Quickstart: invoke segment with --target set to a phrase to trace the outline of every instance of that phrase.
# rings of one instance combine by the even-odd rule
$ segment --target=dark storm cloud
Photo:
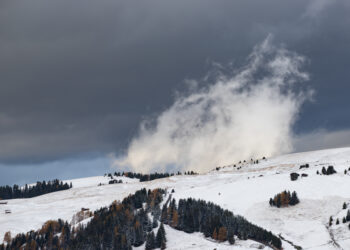
[[[310,83],[317,92],[316,101],[306,106],[296,129],[300,134],[321,127],[327,129],[344,129],[350,127],[350,118],[345,115],[348,109],[350,50],[350,28],[349,4],[345,1],[292,1],[288,3],[276,0],[262,1],[131,1],[108,0],[94,1],[45,1],[41,0],[19,1],[5,1],[0,2],[0,162],[5,163],[27,163],[48,161],[92,153],[102,155],[123,150],[132,136],[137,132],[138,125],[143,116],[161,111],[172,102],[174,90],[182,89],[184,79],[202,77],[210,68],[210,61],[239,63],[251,50],[256,43],[261,41],[270,33],[274,34],[276,41],[285,43],[288,48],[310,58],[309,71],[312,77]]]

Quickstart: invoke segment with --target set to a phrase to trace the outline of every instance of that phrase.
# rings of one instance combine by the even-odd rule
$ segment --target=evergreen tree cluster
[[[343,217],[343,223],[350,222],[350,210],[347,210],[347,213],[345,217]],[[349,226],[350,228],[350,225]]]
[[[24,246],[28,249],[85,249],[89,250],[108,249],[129,249],[142,245],[146,239],[147,233],[152,231],[153,227],[153,223],[149,218],[148,213],[150,212],[155,215],[161,213],[159,205],[162,200],[162,197],[165,191],[161,189],[150,190],[142,189],[124,199],[121,203],[117,202],[112,203],[109,207],[105,207],[95,211],[93,218],[85,227],[81,226],[77,228],[71,227],[68,223],[61,220],[46,222],[40,230],[18,235],[14,238],[5,246],[4,244],[0,245],[0,250],[15,249],[20,249]]]
[[[333,166],[328,166],[327,169],[324,167],[323,167],[321,172],[322,172],[323,175],[331,175],[337,173]]]
[[[166,178],[171,176],[175,174],[170,175],[172,174],[166,173],[156,173],[158,172],[150,174],[143,175],[139,178],[140,180],[140,182],[149,181],[151,181],[157,179]]]
[[[330,215],[329,222],[329,226],[332,226],[333,221],[333,217],[331,216]]]
[[[62,247],[62,249],[67,249],[68,241],[71,236],[71,232],[69,224],[60,219],[58,221],[50,220],[45,223],[40,230],[36,231],[31,231],[25,234],[19,234],[14,238],[7,241],[7,245],[1,244],[0,246],[0,250],[5,250],[12,249],[10,250],[21,249],[28,249],[32,250],[43,249],[58,249],[58,245]],[[61,233],[60,238],[56,235]]]
[[[300,202],[296,192],[294,191],[293,190],[292,194],[288,191],[284,191],[274,196],[274,198],[270,198],[269,202],[270,206],[275,206],[279,208],[281,207],[285,207],[290,205],[292,206],[297,204]]]
[[[114,180],[110,180],[108,184],[119,184],[124,182],[122,180],[118,180],[112,179]]]
[[[300,175],[298,173],[292,172],[291,174],[290,172],[290,177],[291,181],[293,181],[297,180]]]
[[[303,164],[305,165],[301,165],[299,168],[299,169],[308,168],[309,168],[309,164]]]
[[[296,181],[300,175],[299,173],[293,172],[291,174],[290,172],[290,177],[291,181]],[[301,177],[308,177],[308,174],[304,173],[303,174],[302,172]]]
[[[281,240],[270,232],[249,222],[244,218],[240,216],[236,216],[230,211],[222,209],[221,207],[210,202],[189,198],[187,199],[180,199],[178,205],[176,203],[174,199],[164,205],[162,209],[161,220],[164,223],[176,229],[189,233],[198,232],[202,232],[206,237],[210,237],[220,242],[227,241],[231,244],[235,244],[234,235],[243,240],[249,239],[260,242],[278,249],[281,249]]]
[[[155,179],[165,178],[176,175],[182,175],[182,173],[180,172],[175,173],[177,174],[171,173],[157,173],[157,172],[149,174],[136,173],[132,172],[125,172],[119,173],[121,172],[116,172],[112,175],[110,172],[107,176],[113,178],[113,175],[117,177],[122,176],[123,176],[134,179],[135,178],[140,180],[140,182],[156,180]],[[194,171],[188,171],[183,174],[185,175],[196,175],[199,174],[194,172]]]
[[[147,234],[147,237],[145,247],[146,250],[151,250],[156,248],[165,249],[166,247],[166,233],[162,222],[161,224],[156,235],[157,236],[155,236],[153,231]]]
[[[350,222],[350,210],[347,210],[347,212],[346,216],[342,218],[342,223],[345,223]],[[333,222],[333,218],[334,217],[330,216],[328,225],[331,226],[332,226]],[[339,225],[340,222],[338,217],[336,220],[336,223],[334,224]],[[343,205],[343,209],[347,209],[347,205],[345,202]],[[350,223],[349,225],[349,230],[350,228]]]
[[[26,184],[24,187],[20,188],[17,184],[12,187],[7,185],[8,186],[0,186],[0,200],[3,199],[27,198],[30,198],[57,191],[66,190],[72,187],[72,184],[64,183],[63,182],[58,180],[59,179],[54,179],[56,180],[45,182],[47,181],[39,182],[35,183],[37,184],[30,186]]]

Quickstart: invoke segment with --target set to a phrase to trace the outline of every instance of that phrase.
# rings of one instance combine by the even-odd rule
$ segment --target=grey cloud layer
[[[296,128],[297,132],[308,132],[320,127],[332,130],[350,127],[350,118],[343,115],[348,109],[348,97],[350,73],[346,65],[350,65],[350,31],[349,3],[345,0],[334,3],[327,1],[292,1],[287,4],[277,0],[261,1],[121,1],[103,0],[99,1],[65,0],[50,2],[41,0],[19,1],[4,0],[0,5],[0,162],[7,163],[39,162],[65,158],[87,153],[97,153],[122,152],[135,133],[143,116],[160,112],[170,105],[174,98],[174,90],[183,90],[183,80],[190,78],[199,79],[210,69],[211,61],[223,63],[232,62],[239,65],[256,43],[264,39],[268,33],[274,33],[277,42],[283,42],[290,49],[306,56],[311,60],[307,70],[311,75],[310,85],[317,91],[314,102],[305,106]]]

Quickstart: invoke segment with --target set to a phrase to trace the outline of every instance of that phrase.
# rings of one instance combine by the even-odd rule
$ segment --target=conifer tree
[[[298,199],[297,194],[294,190],[292,193],[292,194],[289,204],[290,205],[295,205],[299,203],[299,197]]]
[[[328,175],[335,174],[336,172],[333,166],[328,166],[326,173]]]
[[[167,224],[168,222],[168,210],[166,205],[164,205],[162,209],[161,216],[161,222]]]
[[[156,244],[155,244],[157,248],[159,248],[163,245],[165,245],[166,239],[166,235],[163,223],[162,222],[157,232],[156,239]]]
[[[350,210],[347,211],[346,220],[349,221],[350,221]]]
[[[231,245],[233,245],[235,242],[234,235],[232,230],[228,230],[227,237],[228,240]]]
[[[276,205],[279,209],[281,206],[281,196],[278,196],[277,199]]]
[[[155,237],[153,231],[151,232],[147,235],[146,245],[145,246],[145,250],[151,250],[155,248]]]
[[[273,239],[272,237],[272,242],[271,242],[273,246],[274,246],[278,249],[281,249],[282,245],[282,242],[280,238],[274,237]]]
[[[166,248],[166,241],[162,241],[161,243],[161,247],[160,245],[161,250],[167,249]]]

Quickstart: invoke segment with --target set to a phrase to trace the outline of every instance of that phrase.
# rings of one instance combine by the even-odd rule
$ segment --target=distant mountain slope
[[[138,180],[125,177],[117,177],[124,180],[122,184],[115,184],[98,186],[99,183],[107,184],[110,178],[101,176],[71,180],[66,181],[74,183],[72,189],[53,193],[34,198],[9,200],[7,205],[0,205],[0,240],[2,240],[6,231],[11,231],[12,235],[21,232],[26,232],[32,229],[39,229],[46,220],[59,218],[70,221],[73,215],[84,207],[93,210],[109,205],[113,200],[120,200],[143,187],[150,189],[161,187],[175,190],[173,197],[177,199],[188,197],[198,198],[213,202],[235,213],[245,216],[248,220],[269,230],[276,234],[281,234],[285,240],[282,246],[286,249],[295,249],[288,241],[295,245],[308,249],[350,249],[350,237],[349,222],[342,224],[342,219],[347,211],[342,208],[344,202],[350,204],[350,172],[344,175],[344,171],[350,167],[350,148],[340,148],[284,155],[265,160],[260,159],[258,164],[251,163],[250,159],[241,159],[248,162],[220,168],[204,175],[190,176],[178,176],[146,182],[138,182]],[[271,197],[285,189],[297,192],[301,203],[293,207],[281,208],[270,207],[268,202]],[[334,166],[337,173],[333,175],[319,175],[315,173],[330,165]],[[290,172],[304,173],[308,175],[295,181],[290,180]],[[327,226],[331,215],[335,219],[331,227]],[[250,248],[249,244],[244,243],[241,249]],[[307,162],[309,168],[298,169]],[[5,214],[5,209],[11,210],[12,214]],[[335,224],[336,219],[340,220],[339,226]],[[197,249],[194,245],[192,249]]]

